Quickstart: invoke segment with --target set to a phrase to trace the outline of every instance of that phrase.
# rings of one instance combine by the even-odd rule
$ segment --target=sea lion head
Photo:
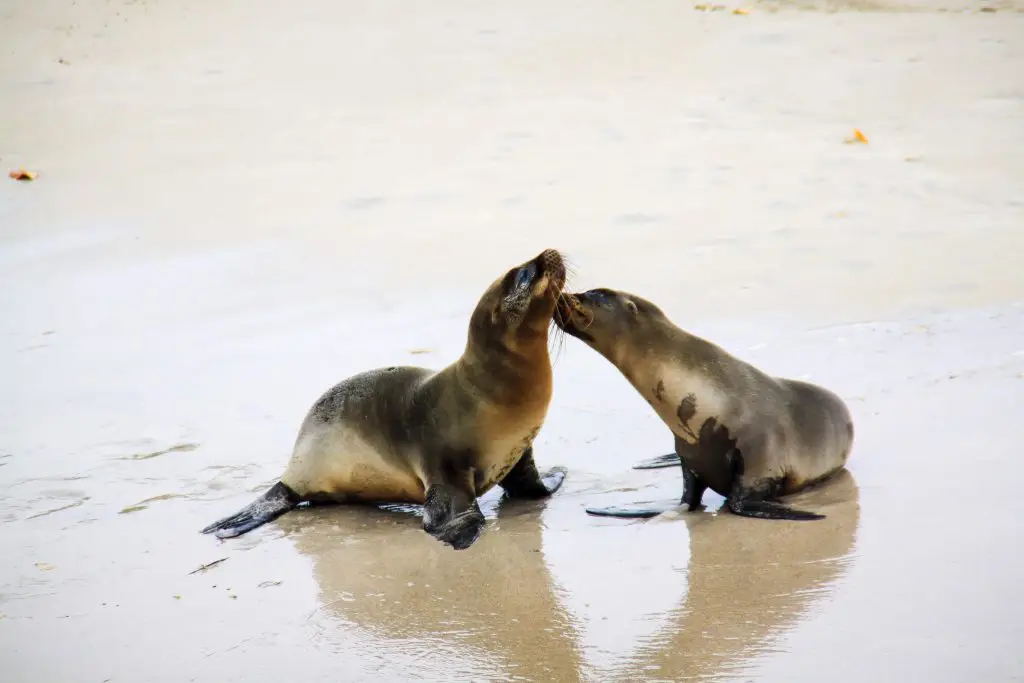
[[[535,342],[542,342],[546,346],[548,330],[557,301],[562,294],[566,278],[566,265],[560,253],[552,249],[547,249],[534,258],[511,269],[492,283],[479,301],[470,321],[470,342],[477,341],[499,342],[509,348],[517,348]]]
[[[650,349],[651,344],[640,341],[651,342],[659,338],[665,317],[664,313],[654,304],[636,295],[605,288],[599,288],[576,294],[566,294],[560,298],[553,317],[556,325],[566,333],[581,340],[615,364],[620,365],[626,358],[628,349]]]

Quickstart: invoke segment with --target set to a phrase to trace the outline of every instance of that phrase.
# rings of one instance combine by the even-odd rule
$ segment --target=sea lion
[[[791,494],[823,480],[845,467],[853,442],[853,420],[844,402],[832,391],[801,381],[771,377],[712,343],[681,330],[654,304],[630,293],[601,288],[561,297],[554,316],[556,325],[570,335],[580,339],[615,365],[656,411],[675,436],[675,457],[663,456],[640,466],[647,467],[681,463],[684,483],[682,502],[691,511],[699,508],[707,487],[725,497],[728,510],[738,515],[770,519],[815,520],[824,516],[787,507],[778,501],[779,496]],[[665,510],[649,507],[586,509],[589,514],[619,517],[653,517]]]
[[[545,419],[552,393],[552,371],[548,349],[548,331],[557,299],[561,296],[567,271],[560,253],[550,249],[512,269],[492,283],[480,299],[470,319],[467,344],[461,358],[438,372],[411,366],[376,369],[349,377],[323,394],[309,410],[299,430],[289,464],[279,482],[243,510],[202,530],[222,538],[240,535],[271,520],[302,503],[422,503],[424,530],[456,549],[466,549],[478,538],[485,520],[475,499],[498,484],[509,497],[538,499],[549,496],[559,488],[567,472],[559,466],[540,476],[534,463],[532,443]]]

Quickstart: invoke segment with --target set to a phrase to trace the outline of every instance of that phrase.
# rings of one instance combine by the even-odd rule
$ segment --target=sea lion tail
[[[274,519],[297,506],[301,500],[300,496],[282,482],[278,482],[261,496],[236,514],[213,523],[202,530],[204,534],[215,532],[218,538],[228,538],[241,535]]]
[[[794,509],[773,501],[759,501],[739,500],[727,502],[729,510],[735,514],[742,516],[764,519],[805,521],[825,519],[825,515]]]

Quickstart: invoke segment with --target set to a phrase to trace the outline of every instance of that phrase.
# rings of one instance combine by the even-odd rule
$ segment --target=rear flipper
[[[764,519],[805,521],[825,519],[824,515],[794,509],[773,500],[783,484],[781,478],[758,478],[746,472],[746,460],[741,450],[734,448],[726,455],[733,468],[733,482],[725,504],[731,512],[741,516]],[[763,462],[765,457],[757,457],[754,462]]]
[[[728,509],[735,514],[742,516],[764,519],[805,521],[825,519],[825,515],[790,508],[778,502],[762,500],[753,500],[731,499],[726,501]]]
[[[675,452],[640,461],[634,465],[632,469],[652,469],[674,467],[680,467],[680,458]]]
[[[585,508],[586,513],[595,516],[622,518],[632,519],[633,518],[652,518],[677,507],[673,505],[658,506],[651,504],[638,504],[629,506],[611,506],[600,508]]]
[[[215,531],[218,538],[228,538],[241,535],[274,519],[297,506],[301,501],[301,497],[282,482],[278,482],[260,497],[234,515],[214,523],[201,530],[204,535]]]

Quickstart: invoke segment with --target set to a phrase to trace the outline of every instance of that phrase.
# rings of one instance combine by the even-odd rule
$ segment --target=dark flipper
[[[707,488],[706,484],[696,476],[694,472],[688,468],[684,464],[682,468],[684,485],[684,490],[681,503],[687,506],[688,511],[694,511],[702,508],[702,498]]]
[[[509,498],[538,499],[548,497],[558,490],[566,477],[567,471],[565,467],[554,467],[544,475],[540,475],[536,467],[533,456],[533,449],[531,445],[523,454],[516,464],[499,483]]]
[[[733,468],[734,477],[732,487],[726,501],[727,508],[736,515],[764,519],[805,521],[825,519],[824,515],[794,509],[773,500],[781,484],[781,479],[757,479],[747,475],[744,455],[741,450],[733,448],[727,457]]]
[[[825,515],[790,508],[778,502],[759,500],[737,500],[727,500],[728,509],[735,514],[742,516],[764,519],[805,521],[825,519]]]
[[[241,535],[274,519],[297,506],[301,501],[300,496],[282,482],[278,482],[260,497],[234,515],[213,523],[202,530],[204,534],[215,532],[218,538],[228,538]]]
[[[652,469],[674,467],[680,466],[681,458],[675,453],[671,453],[640,461],[634,465],[632,469]]]
[[[639,518],[652,518],[674,508],[676,506],[668,505],[657,507],[652,505],[636,504],[629,506],[611,506],[600,508],[585,508],[586,513],[595,516],[622,518],[630,519]]]
[[[474,496],[447,485],[433,486],[428,490],[423,510],[423,528],[434,537],[457,550],[467,549],[479,538],[485,524],[485,519]]]

